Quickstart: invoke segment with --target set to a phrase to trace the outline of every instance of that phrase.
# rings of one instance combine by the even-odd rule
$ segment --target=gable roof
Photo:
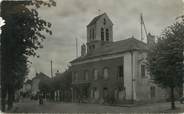
[[[96,24],[96,23],[102,16],[106,14],[107,13],[102,13],[104,14],[99,15],[92,19],[92,21],[86,26],[89,26],[95,24]]]
[[[148,50],[147,44],[145,44],[145,43],[134,38],[130,38],[123,40],[110,43],[103,46],[97,49],[92,52],[87,54],[87,55],[79,57],[70,62],[71,63],[79,62],[85,60],[95,58],[102,56],[104,56],[116,54],[127,52],[133,50],[146,50],[144,51]]]
[[[36,76],[31,80],[38,79],[42,79],[40,80],[45,79],[50,79],[50,77],[45,74],[41,72],[40,73],[36,73]]]

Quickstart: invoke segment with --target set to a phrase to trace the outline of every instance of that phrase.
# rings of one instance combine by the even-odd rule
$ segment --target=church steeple
[[[87,51],[88,53],[94,50],[95,49],[99,48],[101,46],[106,43],[113,42],[113,24],[111,20],[109,18],[106,13],[104,13],[94,18],[87,26]]]

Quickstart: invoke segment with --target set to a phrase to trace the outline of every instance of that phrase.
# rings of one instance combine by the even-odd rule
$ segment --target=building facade
[[[31,89],[31,93],[34,97],[35,96],[39,93],[37,92],[40,92],[39,85],[40,81],[44,80],[48,80],[51,78],[49,77],[45,74],[41,72],[40,73],[36,73],[36,75],[32,80]]]
[[[23,85],[22,90],[23,93],[26,93],[31,94],[31,90],[32,86],[31,87],[32,81],[31,80],[27,80]]]
[[[106,13],[98,16],[93,19],[87,26],[87,47],[84,43],[81,47],[81,56],[71,61],[72,81],[72,96],[73,102],[81,100],[85,102],[100,103],[124,103],[136,101],[158,101],[163,100],[167,97],[167,93],[163,90],[155,85],[152,81],[146,68],[146,60],[148,48],[148,44],[143,43],[143,42],[138,40],[134,37],[119,41],[113,42],[113,23],[109,18]]]

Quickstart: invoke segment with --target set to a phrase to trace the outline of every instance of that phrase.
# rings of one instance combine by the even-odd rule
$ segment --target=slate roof
[[[103,46],[95,50],[93,50],[93,52],[87,54],[87,55],[79,57],[70,62],[71,63],[79,62],[81,61],[90,59],[99,57],[104,56],[116,54],[122,53],[133,50],[146,50],[144,51],[148,50],[147,44],[134,38],[130,38],[123,40],[110,43],[106,44]]]
[[[100,17],[101,17],[106,14],[104,13],[100,15],[99,15],[92,19],[92,21],[86,26],[89,26],[95,24],[97,24],[95,23],[99,20],[97,19],[100,19]]]

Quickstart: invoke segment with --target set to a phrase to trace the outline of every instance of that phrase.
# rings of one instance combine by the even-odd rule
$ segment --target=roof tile
[[[83,56],[77,58],[70,62],[73,63],[89,59],[94,58],[101,56],[111,55],[114,54],[121,53],[133,50],[146,50],[148,49],[147,44],[134,38],[130,38],[123,40],[110,43],[107,44],[93,51],[92,53],[88,53],[87,55]]]

